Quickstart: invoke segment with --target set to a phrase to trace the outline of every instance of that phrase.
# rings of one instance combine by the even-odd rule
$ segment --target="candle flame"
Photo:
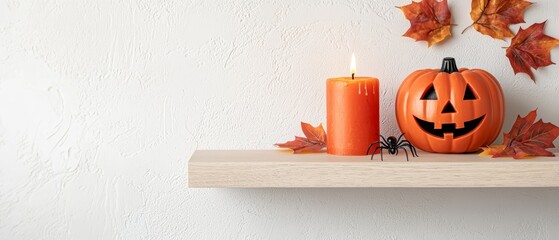
[[[352,75],[354,75],[356,72],[356,64],[355,55],[356,54],[352,53],[351,64],[350,70]]]

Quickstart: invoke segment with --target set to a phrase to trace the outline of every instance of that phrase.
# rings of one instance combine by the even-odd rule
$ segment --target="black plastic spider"
[[[403,132],[397,139],[393,136],[389,136],[388,138],[384,138],[383,136],[379,134],[383,141],[378,141],[371,143],[367,150],[367,156],[372,146],[376,144],[380,144],[380,146],[377,146],[372,153],[371,160],[373,160],[375,151],[380,148],[381,160],[383,162],[383,155],[382,150],[387,149],[389,154],[394,155],[398,155],[398,149],[403,149],[406,154],[407,161],[409,161],[407,150],[403,147],[408,147],[411,152],[413,157],[418,157],[415,147],[407,140],[401,140],[404,134]]]

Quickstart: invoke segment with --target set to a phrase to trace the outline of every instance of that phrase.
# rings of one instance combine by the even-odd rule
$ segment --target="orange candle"
[[[379,126],[379,79],[370,77],[354,77],[355,71],[355,58],[353,54],[351,68],[352,77],[329,78],[327,82],[327,153],[337,155],[367,155],[366,151],[370,144],[379,140],[380,131]],[[372,152],[378,144],[370,149]]]

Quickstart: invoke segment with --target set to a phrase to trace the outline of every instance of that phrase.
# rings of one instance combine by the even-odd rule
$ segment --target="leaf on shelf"
[[[480,156],[492,156],[498,153],[503,151],[505,147],[505,145],[496,145],[492,146],[482,147],[483,151],[478,155]]]
[[[545,123],[541,118],[539,121],[535,122],[537,115],[537,110],[534,110],[524,117],[518,116],[512,128],[509,132],[504,134],[504,138],[503,145],[491,146],[483,149],[485,150],[479,155],[492,155],[494,158],[499,157],[512,157],[515,159],[520,159],[531,156],[555,156],[554,154],[546,149],[555,147],[553,142],[559,135],[559,127],[551,123]]]
[[[410,4],[397,8],[401,9],[405,16],[410,22],[411,26],[403,36],[409,37],[414,39],[417,41],[428,41],[428,47],[442,41],[447,37],[451,35],[451,13],[448,6],[447,0],[437,1],[439,0],[424,0],[419,2],[413,2]]]
[[[315,127],[307,123],[301,122],[301,127],[306,138],[304,137],[295,136],[295,140],[282,143],[278,143],[274,145],[280,148],[288,148],[293,149],[294,153],[313,152],[321,152],[326,146],[327,140],[326,133],[322,125]]]
[[[533,81],[535,81],[533,71],[532,73],[531,68],[538,69],[538,68],[554,64],[551,60],[551,55],[550,53],[551,49],[559,44],[559,40],[544,34],[543,30],[546,22],[533,24],[525,30],[521,28],[516,36],[512,40],[510,46],[507,48],[506,53],[515,74],[522,72],[528,74]]]

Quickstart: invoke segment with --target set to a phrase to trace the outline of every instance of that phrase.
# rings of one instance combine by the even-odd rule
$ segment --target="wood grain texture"
[[[376,156],[372,162],[368,156],[351,157],[322,154],[302,154],[296,155],[286,151],[264,150],[199,150],[194,153],[189,162],[188,186],[192,188],[291,188],[314,187],[407,187],[411,188],[440,187],[559,187],[559,157],[515,160],[505,158],[495,159],[477,156],[476,154],[436,154],[420,152],[420,158],[410,158],[410,162],[406,162],[403,154],[397,156],[385,155],[384,163]]]

